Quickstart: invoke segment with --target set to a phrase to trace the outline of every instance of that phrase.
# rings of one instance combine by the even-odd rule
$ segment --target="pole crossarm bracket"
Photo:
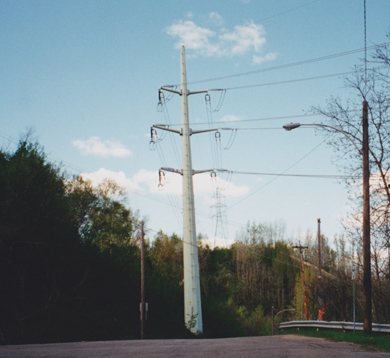
[[[161,86],[160,89],[161,90],[167,91],[173,93],[177,94],[182,95],[182,94],[181,90],[176,90],[170,87],[174,87],[172,86]]]
[[[183,175],[183,170],[181,169],[177,169],[165,167],[161,167],[160,169],[160,173],[162,171],[166,171],[176,173],[182,175]],[[218,170],[214,169],[195,170],[192,170],[192,175],[205,173],[210,172],[214,172]],[[219,169],[218,171],[220,171]]]
[[[161,124],[155,124],[157,125],[152,125],[151,129],[152,128],[155,128],[175,133],[182,135],[183,135],[182,129],[175,129],[171,128],[167,125]],[[210,128],[212,129],[207,129],[195,130],[189,129],[189,135],[203,133],[208,132],[217,131],[220,129],[218,128]],[[220,128],[223,129],[227,129],[225,128]]]
[[[176,173],[182,175],[183,175],[183,170],[181,169],[177,169],[165,167],[161,167],[160,170],[161,171],[166,171]]]
[[[169,125],[165,125],[161,124],[163,125],[152,125],[151,129],[152,128],[155,128],[163,130],[168,131],[182,135],[182,131],[178,129],[173,129],[168,126]]]
[[[218,128],[211,128],[213,129],[208,129],[194,130],[190,130],[190,135],[195,134],[203,133],[208,132],[217,131],[220,129]]]
[[[211,91],[223,91],[223,89],[208,89],[204,90],[192,91],[187,91],[187,96],[195,94],[198,94],[207,93]],[[160,89],[165,91],[177,94],[182,95],[182,91],[180,90],[172,89],[176,86],[161,86]]]
[[[214,169],[206,169],[204,170],[193,170],[192,173],[193,175],[198,174],[210,172],[214,172],[216,170]]]

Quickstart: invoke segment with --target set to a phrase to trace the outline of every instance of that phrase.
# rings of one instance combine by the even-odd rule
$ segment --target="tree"
[[[106,179],[94,188],[91,182],[80,177],[75,177],[67,182],[67,195],[71,203],[73,218],[77,226],[82,239],[84,243],[99,246],[102,250],[110,248],[112,246],[126,246],[134,243],[136,239],[134,235],[139,224],[138,213],[134,213],[129,209],[124,206],[125,194],[124,189],[119,186],[114,181]]]
[[[334,148],[339,160],[338,165],[349,174],[351,179],[347,180],[351,193],[351,197],[356,205],[355,212],[350,216],[351,221],[347,228],[350,239],[362,246],[362,233],[361,228],[363,220],[361,209],[363,198],[356,190],[362,185],[360,178],[363,172],[360,154],[351,143],[350,139],[363,147],[362,119],[361,114],[362,102],[368,104],[369,140],[369,164],[371,175],[370,195],[371,207],[371,240],[374,256],[385,249],[389,250],[389,261],[390,259],[388,220],[390,211],[390,158],[388,154],[390,149],[390,98],[389,93],[390,87],[389,76],[390,66],[388,45],[377,47],[371,63],[380,64],[380,67],[366,70],[366,63],[355,68],[355,74],[351,77],[346,78],[346,85],[354,91],[355,95],[346,101],[333,97],[329,100],[326,109],[314,108],[314,112],[323,115],[327,118],[326,124],[337,128],[338,132],[328,127],[321,127],[332,134],[329,138],[329,142]],[[365,277],[365,298],[368,303],[365,316],[370,316],[371,299],[369,297],[371,291],[370,272]],[[365,322],[365,329],[370,330],[371,324]],[[344,132],[348,136],[340,135],[340,131]],[[364,262],[369,264],[370,260],[366,258]]]

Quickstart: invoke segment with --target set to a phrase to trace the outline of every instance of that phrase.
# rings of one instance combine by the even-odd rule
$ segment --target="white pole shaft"
[[[183,181],[183,250],[184,272],[184,309],[185,315],[184,319],[187,326],[194,333],[203,333],[200,287],[198,253],[196,235],[195,213],[194,202],[192,161],[191,156],[190,133],[188,107],[188,95],[186,74],[185,51],[183,45],[181,48],[181,84],[182,118],[182,159]]]

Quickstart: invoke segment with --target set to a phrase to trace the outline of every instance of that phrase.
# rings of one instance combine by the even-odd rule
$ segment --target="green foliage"
[[[138,225],[138,220],[137,215],[135,215],[118,200],[124,197],[124,190],[111,180],[105,180],[94,189],[90,181],[85,181],[82,177],[77,177],[67,182],[67,195],[71,201],[74,220],[77,224],[82,239],[85,243],[99,246],[102,250],[110,248],[112,246],[125,246],[134,242],[133,234],[134,234]]]
[[[320,338],[324,338],[338,342],[349,342],[357,344],[367,349],[378,351],[385,351],[390,352],[390,343],[389,334],[372,332],[370,335],[362,331],[346,331],[325,329],[321,330],[309,329],[300,329],[299,331],[290,329],[283,331],[283,334],[296,334]]]
[[[113,182],[105,181],[97,186],[79,177],[66,179],[59,168],[47,161],[42,148],[38,144],[22,141],[14,153],[0,152],[0,342],[4,344],[84,340],[133,339],[140,337],[139,303],[140,299],[140,272],[139,223],[138,214],[126,206],[123,190]],[[204,333],[196,337],[184,326],[183,271],[183,242],[177,235],[168,236],[160,231],[152,241],[146,240],[145,247],[146,298],[149,305],[146,334],[147,338],[213,338],[271,334],[271,307],[278,311],[294,306],[299,310],[302,305],[302,291],[299,260],[285,240],[283,224],[248,224],[247,230],[241,233],[241,239],[230,248],[198,247],[201,281]],[[351,283],[346,269],[345,250],[332,251],[323,237],[325,257],[333,273],[324,275],[323,287],[328,319],[351,319]],[[310,241],[308,235],[309,248],[306,259],[312,262],[305,270],[311,318],[316,317],[318,290],[316,276],[316,254],[314,240]],[[379,275],[374,286],[382,287],[374,293],[376,317],[386,320],[386,287]],[[360,283],[357,279],[357,308],[361,305]],[[362,315],[358,309],[357,320]],[[198,317],[191,317],[190,324]]]

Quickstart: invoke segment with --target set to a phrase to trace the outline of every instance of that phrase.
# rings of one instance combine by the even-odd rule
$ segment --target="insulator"
[[[205,100],[206,102],[210,102],[211,98],[209,94],[206,94],[205,96]]]
[[[149,142],[149,148],[151,151],[155,151],[156,149],[156,144],[153,139]]]
[[[211,178],[216,178],[217,175],[215,171],[212,171],[210,174]]]
[[[161,103],[165,98],[165,97],[164,93],[160,90],[159,91],[159,102]]]
[[[217,139],[221,138],[221,133],[218,131],[216,131],[215,134],[215,138]]]

